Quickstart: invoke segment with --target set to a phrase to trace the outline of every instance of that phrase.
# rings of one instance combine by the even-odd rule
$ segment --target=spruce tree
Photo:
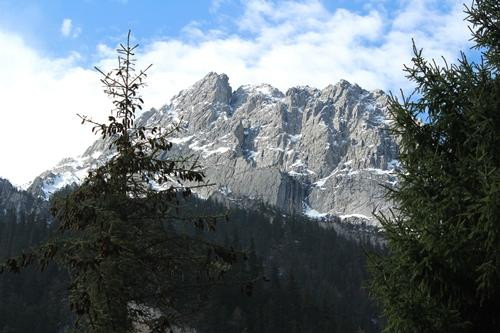
[[[105,164],[91,171],[81,186],[69,194],[53,200],[52,213],[59,227],[57,232],[51,239],[34,250],[8,260],[0,269],[17,272],[20,268],[36,263],[43,269],[51,261],[68,270],[70,278],[69,293],[69,306],[76,316],[75,330],[87,332],[164,332],[171,327],[181,325],[206,301],[208,288],[218,283],[221,274],[237,259],[234,252],[178,231],[176,224],[193,223],[200,228],[213,228],[218,216],[199,216],[188,208],[192,186],[206,186],[203,173],[196,160],[169,155],[172,144],[167,138],[173,129],[139,126],[135,124],[136,111],[142,109],[143,101],[138,91],[144,84],[147,71],[136,71],[134,53],[137,46],[130,45],[130,31],[126,43],[118,48],[118,67],[108,73],[101,71],[104,90],[112,99],[115,107],[107,122],[101,123],[82,116],[82,123],[91,123],[95,132],[108,142],[114,154]]]
[[[394,120],[393,130],[400,139],[400,159],[402,167],[398,188],[388,193],[397,208],[391,215],[378,215],[387,239],[387,255],[373,256],[371,262],[372,281],[370,290],[382,307],[386,322],[385,332],[500,332],[500,82],[498,75],[500,60],[500,3],[496,0],[477,0],[465,10],[475,46],[483,54],[479,63],[470,62],[463,53],[457,64],[439,66],[434,62],[425,60],[421,51],[414,46],[413,66],[405,68],[409,79],[417,85],[414,97],[392,98],[390,107]]]

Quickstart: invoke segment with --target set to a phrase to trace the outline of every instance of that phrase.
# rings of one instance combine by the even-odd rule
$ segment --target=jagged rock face
[[[47,201],[42,200],[34,196],[30,193],[16,188],[7,180],[0,178],[0,216],[6,214],[10,210],[14,211],[19,216],[21,212],[26,215],[32,214],[38,216],[42,214],[48,218],[48,205]]]
[[[55,192],[67,186],[76,186],[84,180],[88,173],[88,171],[105,162],[106,158],[112,153],[104,148],[109,148],[109,143],[98,140],[90,147],[86,151],[82,156],[75,158],[66,158],[61,161],[53,168],[44,172],[32,181],[27,188],[27,191],[39,198],[47,200]]]
[[[233,91],[225,74],[209,73],[205,78],[173,97],[170,104],[144,113],[137,121],[140,125],[159,125],[166,126],[181,121],[183,130],[170,139],[175,146],[169,154],[198,154],[209,180],[217,185],[201,190],[199,194],[206,197],[220,192],[234,200],[249,198],[262,201],[289,212],[304,212],[313,216],[322,216],[326,213],[356,220],[364,216],[370,217],[374,209],[386,209],[389,204],[384,197],[385,190],[380,184],[392,186],[397,182],[394,170],[397,166],[397,142],[388,132],[389,116],[387,112],[388,98],[381,90],[369,92],[344,80],[320,90],[308,87],[294,87],[283,93],[269,85],[243,86]],[[82,170],[90,166],[102,151],[106,155],[107,142],[98,141],[78,160],[69,160],[51,171],[52,178],[42,177],[30,187],[33,192],[44,188],[44,180],[61,177],[61,170],[67,174],[64,179],[73,179],[71,169]]]

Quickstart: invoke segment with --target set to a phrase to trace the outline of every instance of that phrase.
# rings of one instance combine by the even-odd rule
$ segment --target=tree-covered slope
[[[201,312],[189,319],[190,325],[200,332],[357,332],[379,332],[377,314],[363,286],[367,278],[365,267],[365,248],[372,249],[371,245],[349,240],[335,232],[333,228],[327,229],[303,217],[284,215],[279,211],[264,206],[251,210],[234,207],[230,208],[214,202],[192,199],[189,204],[191,210],[207,214],[226,212],[229,218],[227,222],[217,224],[215,231],[203,231],[180,225],[175,226],[179,232],[189,233],[248,252],[248,260],[237,263],[226,276],[223,283],[210,294],[208,304]],[[71,322],[71,315],[67,308],[66,273],[50,265],[44,272],[28,269],[18,274],[12,273],[0,275],[0,332],[62,332]],[[31,214],[24,214],[11,209],[0,217],[0,255],[2,259],[21,253],[23,249],[39,243],[48,237],[55,227],[44,219]],[[256,278],[256,282],[251,286],[245,282]]]

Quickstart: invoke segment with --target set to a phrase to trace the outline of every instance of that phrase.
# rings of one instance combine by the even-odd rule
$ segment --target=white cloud
[[[73,20],[65,18],[67,19],[64,19],[61,25],[61,34],[66,37],[70,36],[72,28],[72,21]]]
[[[2,94],[2,108],[0,126],[0,154],[2,161],[0,165],[0,177],[5,177],[19,184],[25,183],[57,162],[64,156],[73,156],[82,152],[84,147],[95,139],[87,126],[80,125],[76,113],[87,114],[93,116],[102,115],[103,109],[109,108],[109,103],[103,95],[95,72],[74,66],[79,54],[72,54],[66,58],[48,59],[35,52],[20,37],[0,32],[0,42],[5,46],[0,55],[0,64],[9,64],[1,66],[0,90]]]
[[[65,18],[62,23],[61,26],[60,30],[61,34],[65,37],[70,37],[74,38],[78,37],[81,32],[81,28],[79,27],[74,27],[73,24],[72,20],[68,18]]]
[[[100,58],[113,58],[115,55],[115,50],[112,48],[104,44],[100,43],[101,44],[98,44],[96,48],[97,54]]]
[[[212,0],[211,3],[209,10],[212,14],[213,13],[217,12],[222,5],[229,0]]]
[[[321,88],[345,78],[367,89],[380,88],[397,92],[400,87],[407,89],[411,86],[404,77],[402,66],[411,62],[411,37],[415,38],[418,46],[424,48],[424,55],[438,59],[442,55],[451,60],[458,58],[459,50],[469,48],[469,33],[463,19],[462,6],[453,0],[446,0],[450,9],[444,12],[435,9],[438,0],[400,1],[401,5],[396,12],[382,1],[375,0],[367,12],[357,13],[342,9],[329,11],[319,1],[283,2],[278,3],[259,0],[245,1],[245,13],[236,19],[238,30],[224,34],[220,31],[205,31],[202,26],[194,23],[184,29],[183,33],[189,40],[169,39],[149,43],[141,48],[139,68],[153,63],[143,96],[148,107],[159,107],[168,102],[174,94],[190,85],[210,71],[229,74],[231,85],[235,88],[242,84],[267,82],[283,90],[296,85],[308,85]],[[95,71],[77,67],[77,54],[61,59],[48,59],[38,54],[17,37],[0,32],[0,43],[7,46],[0,55],[0,92],[9,98],[3,101],[3,112],[0,124],[0,153],[9,163],[0,163],[0,176],[9,178],[18,183],[30,180],[40,172],[52,166],[62,157],[79,154],[94,138],[87,127],[81,126],[75,114],[82,113],[104,118],[111,107],[102,92]],[[96,53],[102,60],[97,64],[105,70],[115,65],[114,46],[96,45]],[[68,35],[72,35],[74,28],[69,20]]]
[[[190,25],[188,31],[197,38],[195,42],[185,42],[173,39],[155,42],[147,46],[141,58],[144,64],[154,63],[146,96],[155,106],[167,102],[171,95],[195,81],[210,71],[224,72],[229,75],[232,86],[236,87],[242,84],[267,82],[283,90],[295,85],[309,85],[321,88],[342,79],[354,82],[367,89],[379,88],[397,92],[401,87],[409,90],[410,84],[404,76],[403,64],[409,64],[412,56],[411,38],[415,39],[417,46],[424,48],[424,55],[440,60],[441,54],[451,62],[459,56],[459,50],[469,48],[469,35],[461,5],[453,0],[447,0],[450,10],[442,13],[436,9],[437,0],[401,1],[401,7],[389,16],[383,1],[375,1],[370,11],[362,14],[342,9],[330,12],[319,1],[283,2],[274,2],[259,0],[245,1],[246,9],[244,15],[236,19],[239,30],[223,36],[205,31],[198,25]]]

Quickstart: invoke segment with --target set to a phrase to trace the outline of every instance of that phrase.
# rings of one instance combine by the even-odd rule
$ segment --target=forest
[[[381,325],[378,313],[365,288],[367,279],[365,251],[381,250],[370,242],[354,241],[340,235],[332,228],[327,228],[302,216],[290,216],[265,206],[250,210],[192,198],[190,202],[191,209],[206,212],[223,212],[229,215],[228,222],[219,222],[214,231],[202,230],[179,223],[176,227],[177,231],[213,241],[247,253],[246,258],[236,263],[227,274],[222,283],[212,290],[202,308],[186,319],[186,325],[201,332],[379,332]],[[68,279],[66,272],[50,264],[41,274],[34,266],[19,273],[7,273],[0,275],[0,332],[62,332],[71,326],[73,318],[68,306],[66,286]],[[28,215],[9,210],[0,216],[0,258],[4,259],[20,253],[27,248],[43,242],[56,228],[44,214]],[[245,284],[249,280],[255,280],[254,285]]]

